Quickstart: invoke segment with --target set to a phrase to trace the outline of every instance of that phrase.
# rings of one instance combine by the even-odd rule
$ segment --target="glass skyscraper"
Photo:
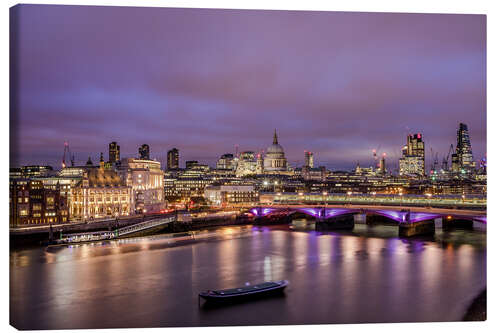
[[[469,135],[467,125],[461,122],[457,131],[457,139],[456,154],[458,158],[458,163],[462,172],[468,172],[472,171],[475,167],[475,163],[473,157]]]

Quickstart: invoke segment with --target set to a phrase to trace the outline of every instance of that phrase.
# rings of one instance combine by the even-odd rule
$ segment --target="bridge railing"
[[[486,208],[486,200],[463,200],[438,198],[434,199],[414,198],[385,197],[381,198],[338,196],[326,196],[324,197],[320,195],[299,196],[291,195],[277,195],[270,201],[263,200],[259,203],[264,204],[286,204],[290,205],[311,204],[364,204],[376,204],[392,206],[401,206],[403,205],[429,207],[427,206],[436,207],[461,207],[465,208],[472,207]]]
[[[133,225],[127,226],[111,231],[99,231],[75,234],[60,235],[62,237],[55,242],[57,243],[73,243],[104,240],[111,239],[148,229],[165,224],[173,222],[176,220],[176,214],[165,218],[150,220],[138,223]]]
[[[175,215],[163,219],[147,221],[136,224],[118,229],[116,232],[117,232],[117,236],[120,236],[128,234],[147,229],[151,228],[168,223],[174,222],[176,220],[176,216]]]

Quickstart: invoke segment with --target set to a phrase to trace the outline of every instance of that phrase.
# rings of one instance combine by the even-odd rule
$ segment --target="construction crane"
[[[431,173],[435,173],[438,166],[438,154],[436,151],[434,154],[433,149],[431,146],[431,169],[430,167]]]
[[[450,170],[449,169],[448,164],[450,153],[451,155],[454,149],[453,146],[453,144],[451,144],[447,155],[445,159],[443,156],[442,165],[442,169],[446,171]]]
[[[379,167],[378,166],[378,163],[377,150],[378,152],[381,146],[380,143],[376,149],[372,149],[373,159],[374,157],[375,168]]]

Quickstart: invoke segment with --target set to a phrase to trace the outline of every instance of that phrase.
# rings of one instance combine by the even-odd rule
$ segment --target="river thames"
[[[397,227],[356,225],[352,232],[316,232],[304,221],[296,221],[293,226],[256,227],[252,226],[224,227],[197,232],[194,236],[175,239],[168,235],[162,235],[69,246],[28,248],[10,250],[10,317],[12,325],[20,329],[49,329],[237,325],[351,323],[442,321],[460,321],[471,302],[486,286],[486,233],[461,230],[445,231],[438,229],[435,236],[427,239],[400,239],[397,234]],[[203,290],[231,288],[251,283],[288,279],[290,284],[282,296],[211,309],[198,304],[198,293]]]

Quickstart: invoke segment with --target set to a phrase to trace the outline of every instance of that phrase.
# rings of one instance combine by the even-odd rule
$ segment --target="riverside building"
[[[46,188],[41,180],[27,179],[11,179],[10,184],[9,199],[10,203],[9,208],[9,223],[10,227],[18,227],[22,226],[64,223],[69,222],[69,213],[67,197],[61,194],[60,184],[53,188]]]
[[[125,182],[126,186],[131,187],[132,191],[131,203],[133,212],[140,214],[148,212],[155,212],[164,209],[165,204],[164,197],[164,174],[161,168],[160,162],[147,159],[123,158],[118,169],[118,173],[121,179]]]
[[[215,206],[236,205],[242,205],[255,203],[259,201],[259,197],[258,193],[253,186],[249,185],[217,185],[213,186],[206,186],[204,192],[204,197],[210,204]]]
[[[101,162],[99,168],[94,168],[85,170],[81,180],[71,190],[71,218],[77,220],[87,220],[125,216],[132,214],[132,189],[119,175],[116,171],[104,168],[104,162]]]

